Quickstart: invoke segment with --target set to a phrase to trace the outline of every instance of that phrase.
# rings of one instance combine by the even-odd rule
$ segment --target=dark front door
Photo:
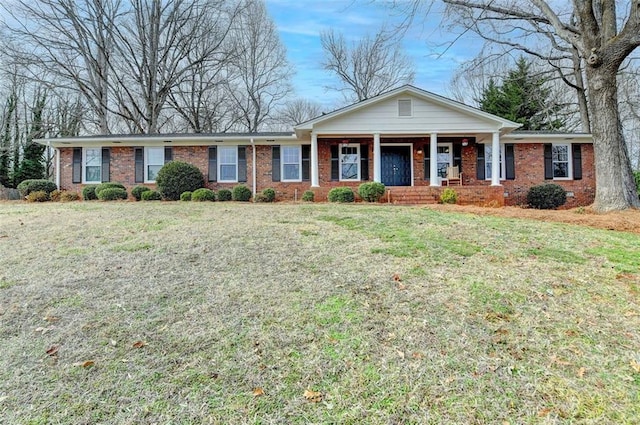
[[[381,177],[382,183],[386,186],[411,186],[411,158],[409,146],[381,146]]]

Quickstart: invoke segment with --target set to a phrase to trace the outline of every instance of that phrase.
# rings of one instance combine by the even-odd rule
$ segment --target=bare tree
[[[332,29],[321,33],[321,41],[324,53],[323,67],[337,76],[341,84],[327,88],[341,92],[347,101],[361,101],[378,95],[402,84],[411,84],[415,78],[415,74],[412,61],[403,51],[401,44],[400,32],[390,32],[382,28],[373,36],[367,35],[358,42],[348,46],[343,34],[339,33]]]
[[[288,101],[283,107],[280,113],[280,119],[283,124],[291,126],[294,126],[321,115],[322,111],[322,107],[319,103],[306,99],[299,98]]]
[[[236,21],[233,34],[234,38],[237,42],[237,55],[229,68],[229,94],[234,106],[239,112],[239,128],[244,131],[253,132],[259,131],[274,114],[276,110],[292,90],[290,82],[292,71],[286,57],[286,50],[279,38],[277,30],[273,21],[268,14],[263,0],[246,0],[242,12]]]

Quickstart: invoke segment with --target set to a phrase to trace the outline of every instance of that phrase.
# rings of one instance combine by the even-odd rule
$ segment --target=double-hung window
[[[301,165],[302,159],[301,146],[282,146],[281,149],[282,173],[282,181],[302,181],[301,170]]]
[[[562,179],[567,179],[571,178],[571,166],[570,145],[566,144],[554,144],[552,147],[552,156],[553,174],[553,178]]]
[[[223,147],[221,146],[217,148],[218,150],[218,182],[238,182],[238,177],[237,173],[238,167],[238,147],[235,146],[231,147]]]
[[[493,160],[492,151],[492,145],[485,145],[485,179],[491,180],[492,176],[492,164]],[[503,180],[505,179],[505,160],[504,162],[505,154],[505,145],[500,143],[500,164],[499,168],[500,172],[500,179]]]
[[[145,181],[150,182],[155,182],[157,174],[164,164],[165,160],[165,149],[162,147],[145,147]]]
[[[355,181],[360,180],[360,144],[341,144],[340,148],[339,165],[340,163],[339,175],[341,181]]]
[[[84,156],[84,164],[83,183],[100,183],[102,180],[102,148],[83,148]]]

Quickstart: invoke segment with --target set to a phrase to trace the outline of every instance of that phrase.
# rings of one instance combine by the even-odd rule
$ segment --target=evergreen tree
[[[565,125],[557,116],[561,106],[557,105],[550,99],[551,91],[546,85],[548,79],[532,74],[531,63],[522,57],[517,61],[515,69],[510,71],[500,86],[492,78],[479,98],[480,109],[509,120],[523,124],[521,130],[559,130]]]
[[[0,185],[7,187],[11,186],[11,164],[12,142],[12,121],[17,103],[15,93],[11,93],[7,101],[5,112],[2,118],[2,136],[0,140]]]
[[[43,123],[43,114],[46,103],[46,94],[37,93],[34,107],[32,111],[32,117],[31,126],[23,152],[22,159],[14,177],[14,182],[17,186],[21,181],[28,179],[41,179],[45,178],[44,153],[47,147],[34,142],[33,139],[42,137],[45,133]]]

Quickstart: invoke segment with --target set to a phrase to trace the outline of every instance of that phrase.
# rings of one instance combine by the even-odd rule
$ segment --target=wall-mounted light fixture
[[[462,141],[462,146],[466,146],[464,147],[468,146],[469,142],[470,141],[466,138],[463,138]]]

